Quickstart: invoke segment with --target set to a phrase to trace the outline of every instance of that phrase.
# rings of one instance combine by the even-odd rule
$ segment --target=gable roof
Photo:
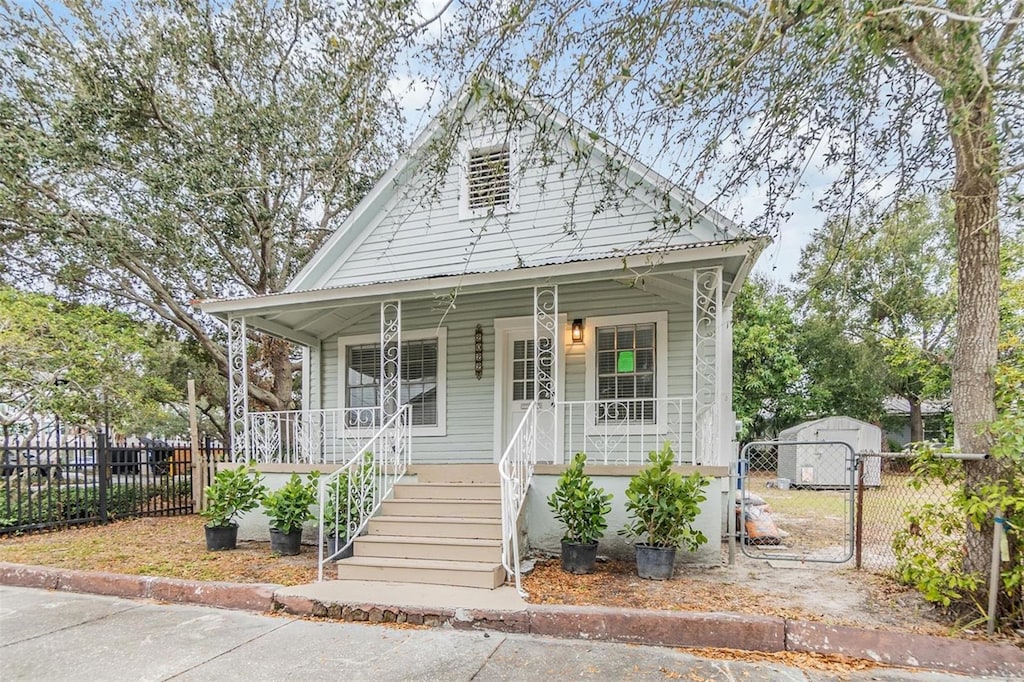
[[[501,271],[687,248],[705,244],[745,240],[738,226],[618,148],[548,105],[526,97],[492,78],[484,77],[463,87],[419,135],[407,153],[398,159],[283,291],[294,292]],[[430,170],[431,155],[446,144],[457,146],[449,139],[454,129],[465,135],[492,113],[485,106],[488,94],[514,104],[520,111],[512,126],[521,125],[535,136],[545,135],[562,157],[582,158],[581,172],[597,175],[610,169],[621,196],[607,207],[599,200],[577,202],[575,193],[568,205],[556,187],[544,196],[549,206],[562,201],[561,211],[539,211],[533,216],[517,210],[506,214],[466,218],[458,214],[458,164],[448,164],[446,177],[437,178],[439,201],[431,206],[415,193]],[[566,176],[556,174],[532,182],[555,185]],[[676,220],[671,229],[655,229],[660,220]],[[525,167],[518,178],[522,181],[537,169]],[[528,201],[523,201],[524,210],[532,210]],[[451,156],[458,163],[460,150]]]

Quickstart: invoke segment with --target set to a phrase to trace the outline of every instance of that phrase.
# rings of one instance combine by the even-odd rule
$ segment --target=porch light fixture
[[[583,321],[580,317],[573,320],[571,330],[571,339],[573,343],[583,343]]]
[[[482,378],[483,372],[483,331],[482,327],[479,323],[475,328],[474,339],[474,367],[475,375],[478,380]]]

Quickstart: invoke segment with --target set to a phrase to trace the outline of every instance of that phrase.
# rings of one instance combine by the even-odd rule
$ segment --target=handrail
[[[677,396],[665,398],[605,399],[559,401],[558,406],[564,416],[564,450],[567,456],[575,452],[587,452],[588,462],[619,465],[644,464],[649,451],[659,448],[668,441],[676,452],[676,464],[698,464],[699,459],[694,451],[694,440],[691,431],[690,396]]]
[[[409,405],[404,405],[369,440],[354,457],[327,477],[321,477],[319,485],[319,506],[318,581],[322,581],[324,565],[342,554],[362,531],[387,497],[391,494],[395,483],[404,475],[411,460],[411,417]],[[325,542],[329,536],[324,530],[333,530],[336,538],[334,551],[325,556]]]
[[[265,412],[251,412],[247,416],[250,439],[250,453],[234,452],[236,461],[254,460],[261,463],[292,463],[329,464],[347,462],[361,450],[378,429],[382,421],[381,407],[369,407]]]
[[[501,487],[502,534],[502,564],[508,575],[513,577],[517,591],[523,597],[527,596],[521,585],[518,521],[532,477],[536,459],[537,401],[533,401],[530,405],[519,424],[498,464]]]

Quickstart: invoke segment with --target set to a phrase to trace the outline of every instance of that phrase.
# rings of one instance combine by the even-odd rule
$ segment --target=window
[[[469,152],[467,163],[467,205],[469,209],[487,209],[497,207],[509,207],[511,196],[511,164],[509,146],[505,145],[483,149],[474,149]]]
[[[595,328],[597,351],[597,398],[601,401],[609,401],[598,405],[597,416],[598,421],[613,420],[623,420],[653,422],[655,418],[655,404],[653,400],[642,400],[656,398],[656,326],[653,322],[599,327]]]
[[[584,339],[593,339],[585,344],[586,367],[585,384],[585,397],[592,407],[585,422],[588,433],[602,433],[612,426],[634,433],[661,434],[669,427],[668,388],[668,314],[664,311],[586,317]]]
[[[442,329],[437,333],[412,332],[402,335],[407,338],[401,343],[400,400],[403,405],[409,405],[412,424],[423,435],[444,435],[446,330]],[[380,403],[380,344],[375,334],[338,340],[343,360],[344,379],[342,387],[345,408],[376,408]],[[349,410],[346,414],[346,425],[364,427],[379,426],[379,417],[375,411],[358,412]]]

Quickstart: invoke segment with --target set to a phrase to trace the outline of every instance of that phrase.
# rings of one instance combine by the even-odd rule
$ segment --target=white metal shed
[[[838,448],[829,449],[812,445],[784,445],[785,441],[806,443],[827,442],[846,442],[855,453],[877,453],[881,451],[882,431],[878,426],[846,416],[830,416],[802,423],[784,430],[779,435],[780,442],[777,469],[778,477],[791,480],[794,485],[809,487],[835,487],[847,485],[850,479],[845,460],[840,454]],[[868,486],[881,486],[881,459],[873,456],[865,461],[864,483]]]

